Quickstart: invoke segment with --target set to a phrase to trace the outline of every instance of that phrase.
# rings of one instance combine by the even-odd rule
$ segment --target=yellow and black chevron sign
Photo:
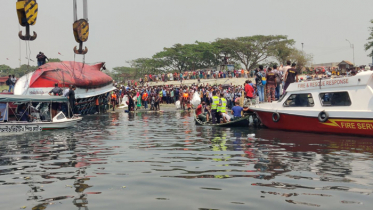
[[[33,0],[27,0],[25,3],[25,7],[24,7],[27,20],[28,24],[30,25],[34,25],[36,23],[38,12],[38,4]]]

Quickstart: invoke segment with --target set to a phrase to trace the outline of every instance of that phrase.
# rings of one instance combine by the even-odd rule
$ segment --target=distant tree
[[[229,54],[232,60],[235,60],[241,62],[247,70],[251,69],[256,66],[260,63],[273,56],[283,57],[283,55],[280,56],[280,54],[277,48],[286,46],[290,46],[294,44],[294,40],[290,39],[290,41],[287,36],[279,35],[271,35],[267,36],[263,35],[256,35],[254,36],[240,37],[233,39],[218,39],[214,42],[219,48],[223,54]]]
[[[34,71],[39,68],[37,66],[33,66],[25,65],[26,64],[23,65],[19,67],[14,69],[14,73],[16,77],[22,77],[24,75]]]
[[[313,57],[311,54],[307,54],[305,53],[301,50],[296,49],[292,49],[290,56],[289,55],[289,60],[297,64],[297,69],[299,72],[304,68],[307,66],[310,66],[310,62],[312,61]]]
[[[373,26],[371,27],[369,27],[370,33],[370,35],[368,39],[367,38],[368,42],[368,43],[365,44],[365,49],[366,51],[371,50],[369,55],[367,56],[372,57],[373,57]],[[373,24],[373,18],[370,22]]]
[[[25,65],[25,64],[17,68],[13,69],[10,67],[6,65],[0,65],[0,75],[3,76],[14,75],[18,78],[21,77],[26,74],[34,71],[38,68],[37,66],[33,66]]]
[[[289,40],[286,42],[281,42],[276,45],[273,49],[273,50],[272,54],[279,63],[280,64],[285,65],[287,60],[288,60],[292,52],[293,48],[292,46],[296,43],[295,42],[294,40]]]
[[[10,75],[14,73],[14,71],[10,66],[4,65],[0,65],[0,75],[2,76],[6,76]]]
[[[62,61],[58,58],[49,58],[48,64],[50,62],[60,62]]]

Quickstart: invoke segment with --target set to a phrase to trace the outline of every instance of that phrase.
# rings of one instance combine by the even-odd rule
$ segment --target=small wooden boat
[[[212,124],[212,122],[203,122],[197,118],[196,114],[194,118],[196,125],[206,126],[210,126],[227,127],[247,127],[249,124],[249,119],[251,115],[249,115],[236,119],[233,120],[229,122],[225,123],[216,124]]]

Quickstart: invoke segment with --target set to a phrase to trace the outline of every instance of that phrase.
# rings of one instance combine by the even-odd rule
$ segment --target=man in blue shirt
[[[31,116],[27,111],[26,109],[26,105],[24,105],[26,104],[22,105],[20,111],[19,109],[19,114],[21,118],[20,117],[20,121],[24,121],[28,122],[32,117]]]
[[[239,106],[239,102],[235,102],[235,106],[232,108],[231,112],[234,117],[234,118],[238,118],[242,117],[241,112],[243,111],[247,111],[250,109],[248,108],[241,108],[243,107]]]

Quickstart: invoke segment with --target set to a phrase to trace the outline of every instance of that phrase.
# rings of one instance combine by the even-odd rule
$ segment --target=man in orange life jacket
[[[113,107],[113,111],[115,111],[116,100],[117,98],[116,91],[112,91],[114,92],[111,94],[111,103]]]
[[[189,95],[187,91],[185,89],[183,95],[182,99],[183,103],[182,104],[183,109],[185,110],[185,107],[188,102],[189,98]]]
[[[142,95],[142,100],[144,103],[144,108],[147,109],[148,97],[148,93],[146,91],[146,89]]]

